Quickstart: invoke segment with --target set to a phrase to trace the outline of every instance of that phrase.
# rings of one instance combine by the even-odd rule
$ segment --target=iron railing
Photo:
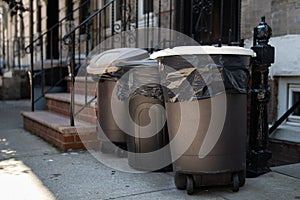
[[[196,0],[190,1],[182,0],[178,0],[174,2],[175,4],[175,29],[180,32],[184,33],[189,36],[195,39],[199,44],[204,45],[216,45],[220,46],[224,44],[227,45],[236,45],[243,46],[243,41],[240,37],[241,6],[241,0]]]
[[[31,72],[32,76],[32,85],[37,84],[35,80],[40,79],[42,86],[45,82],[45,54],[43,45],[46,37],[52,38],[52,31],[58,28],[60,33],[59,38],[59,56],[50,54],[48,63],[51,70],[58,62],[60,66],[68,64],[71,83],[70,125],[74,125],[75,107],[75,96],[74,91],[75,77],[79,68],[86,65],[86,59],[93,48],[99,53],[107,49],[118,47],[138,47],[143,46],[150,52],[164,47],[168,43],[167,47],[176,46],[176,42],[172,44],[171,37],[168,39],[161,37],[160,30],[158,30],[158,40],[154,42],[151,38],[152,30],[146,31],[150,27],[164,28],[181,32],[193,38],[201,44],[216,45],[226,44],[233,45],[241,45],[244,43],[240,39],[240,0],[219,1],[209,0],[195,0],[191,1],[179,0],[169,0],[165,1],[159,0],[106,0],[102,6],[75,27],[69,20],[69,16],[65,17],[55,26],[32,41],[26,49],[31,51],[32,68]],[[141,34],[137,31],[129,37],[123,37],[122,33],[140,28],[147,29]],[[40,72],[36,74],[33,65],[37,65],[39,59],[40,61]],[[70,31],[62,38],[62,30],[64,26],[69,28]],[[106,45],[98,45],[114,35],[113,40],[103,43]],[[86,91],[85,106],[89,104]],[[42,90],[42,97],[48,91]],[[80,11],[81,6],[72,12]],[[138,44],[142,41],[146,43],[143,45]],[[52,87],[61,82],[53,83]],[[50,46],[50,53],[51,51],[54,47]],[[87,74],[84,74],[85,78],[87,81]],[[34,104],[38,99],[31,104]]]
[[[143,1],[144,5],[141,5],[142,1],[137,0],[133,1],[125,0],[110,0],[99,9],[93,13],[71,31],[64,36],[64,41],[69,47],[71,86],[70,90],[71,96],[71,102],[70,109],[71,113],[70,118],[70,124],[74,126],[74,117],[86,106],[92,102],[96,97],[89,101],[86,94],[85,101],[85,105],[75,113],[75,99],[74,88],[76,72],[76,67],[83,65],[77,64],[83,61],[77,58],[84,54],[85,58],[93,50],[99,53],[107,49],[119,47],[139,47],[140,38],[143,38],[147,43],[143,45],[147,50],[152,51],[155,49],[149,47],[153,46],[153,43],[150,39],[151,30],[145,31],[145,35],[139,35],[139,32],[135,32],[130,36],[125,36],[121,33],[127,32],[129,35],[133,31],[142,28],[146,29],[152,27],[173,29],[173,0],[164,1],[160,0],[153,0]],[[108,42],[104,42],[108,38],[113,38]],[[144,7],[142,14],[140,11],[142,6]],[[85,75],[87,81],[87,75],[85,71],[84,77]],[[161,37],[159,33],[157,37]],[[164,8],[162,5],[164,2]],[[158,8],[155,11],[154,8]],[[101,45],[103,41],[104,45]]]
[[[286,120],[300,105],[300,100],[296,102],[295,103],[295,104],[284,113],[272,126],[271,128],[270,126],[269,133],[270,135]]]
[[[68,62],[68,49],[64,44],[62,40],[64,34],[71,30],[75,25],[72,16],[79,12],[83,7],[90,3],[90,0],[86,0],[71,12],[61,19],[56,24],[51,27],[45,32],[41,34],[36,33],[36,38],[33,38],[33,26],[31,26],[31,36],[30,40],[29,45],[25,47],[25,52],[30,54],[30,61],[31,69],[29,73],[31,88],[31,103],[32,111],[34,111],[36,103],[40,101],[48,92],[53,91],[54,87],[60,86],[65,87],[65,79],[68,74],[67,68]],[[34,93],[35,87],[39,87],[41,91],[40,94]],[[31,11],[30,21],[33,22],[33,14]],[[33,5],[31,5],[31,10]]]
[[[65,35],[64,40],[69,46],[71,77],[71,112],[70,123],[74,126],[74,117],[78,113],[74,113],[74,95],[75,69],[77,65],[76,55],[84,54],[86,57],[90,51],[97,46],[96,52],[99,53],[107,49],[119,47],[140,47],[141,37],[145,47],[149,52],[165,47],[161,44],[169,43],[168,47],[176,46],[176,42],[172,41],[171,34],[169,39],[163,38],[159,32],[157,36],[159,38],[154,45],[151,39],[152,29],[146,30],[150,27],[166,28],[184,33],[193,38],[201,44],[216,45],[220,46],[223,44],[243,46],[243,40],[240,39],[240,0],[219,1],[209,0],[195,0],[191,1],[179,0],[170,0],[166,1],[158,0],[152,0],[142,1],[136,0],[132,1],[128,0],[110,0],[104,5],[71,31]],[[130,36],[126,36],[126,34],[131,34],[130,30],[135,30],[139,28],[146,28],[145,34],[140,34],[139,30]],[[104,45],[98,45],[111,36],[114,36],[110,42],[104,42]]]

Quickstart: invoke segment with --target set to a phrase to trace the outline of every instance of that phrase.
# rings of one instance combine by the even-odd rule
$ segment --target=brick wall
[[[269,79],[270,90],[271,94],[270,99],[268,106],[268,120],[269,124],[274,124],[274,122],[276,122],[278,114],[278,78],[273,78],[275,79]]]
[[[47,98],[47,104],[46,102],[47,110],[48,110],[52,112],[58,113],[66,116],[70,116],[70,103],[56,100],[50,99]],[[85,121],[94,124],[98,123],[97,122],[97,112],[95,107],[92,107],[88,106],[82,110],[81,111],[78,115],[75,116],[75,120],[80,120]],[[82,107],[82,105],[75,105],[75,113],[79,111]]]
[[[269,148],[272,152],[272,158],[270,162],[270,165],[273,166],[285,165],[289,164],[298,163],[300,162],[300,144],[288,142],[281,141],[272,139],[269,143]]]
[[[38,123],[29,119],[25,117],[23,120],[24,120],[24,128],[27,130],[32,132],[36,134],[40,137],[49,142],[63,151],[74,150],[90,148],[95,149],[99,148],[99,143],[98,136],[96,133],[92,134],[78,135],[76,131],[76,128],[73,128],[73,130],[68,130],[68,134],[64,134],[56,130]]]

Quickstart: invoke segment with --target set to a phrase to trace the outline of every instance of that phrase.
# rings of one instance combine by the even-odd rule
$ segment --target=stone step
[[[280,126],[270,135],[270,138],[278,140],[286,141],[289,142],[300,143],[300,127],[295,125],[284,124]]]
[[[69,118],[68,117],[47,111],[37,111],[33,112],[22,112],[24,128],[29,131],[39,136],[50,143],[54,145],[63,151],[83,149],[88,149],[90,148],[95,149],[99,149],[99,142],[96,130],[96,125],[77,120],[74,127],[70,126]]]
[[[270,135],[269,142],[269,148],[272,152],[272,158],[271,165],[276,166],[291,164],[300,162],[300,130],[299,126],[295,126],[287,124],[284,124],[280,126]]]
[[[70,93],[50,93],[45,95],[46,101],[46,109],[49,111],[57,113],[62,115],[69,116],[70,116],[70,104],[71,100]],[[91,102],[92,103],[88,105],[84,108],[83,107],[85,104],[85,96],[83,95],[76,94],[75,97],[75,113],[79,112],[75,117],[74,115],[74,118],[80,120],[88,122],[95,124],[97,123],[97,108],[96,104],[97,100],[96,99]],[[87,102],[93,99],[95,97],[91,96],[87,96]],[[80,111],[80,113],[79,110],[83,108],[84,109]]]
[[[87,79],[84,77],[79,76],[75,78],[75,84],[74,88],[75,94],[85,95],[86,94],[90,96],[95,96],[97,93],[97,84],[91,77],[87,77]],[[70,92],[71,81],[70,77],[68,77],[66,78],[67,82],[67,91]]]

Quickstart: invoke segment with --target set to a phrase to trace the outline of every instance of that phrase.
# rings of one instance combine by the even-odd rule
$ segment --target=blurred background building
[[[231,0],[221,1],[199,0],[115,0],[111,1],[107,0],[2,0],[0,4],[0,66],[5,76],[16,77],[17,71],[21,69],[19,82],[15,79],[5,85],[3,77],[1,81],[1,89],[2,99],[10,94],[15,98],[29,98],[29,78],[26,71],[43,71],[35,76],[36,80],[35,84],[42,84],[47,76],[56,77],[60,81],[65,79],[67,74],[53,70],[57,68],[67,68],[70,60],[69,47],[63,40],[64,36],[80,24],[83,23],[78,29],[74,38],[76,67],[82,66],[90,51],[107,38],[122,31],[145,27],[159,27],[173,29],[183,33],[193,38],[202,45],[244,45],[249,48],[252,46],[253,34],[253,27],[257,26],[261,16],[266,16],[266,22],[273,28],[273,36],[269,43],[276,48],[275,62],[270,69],[270,84],[272,96],[269,108],[269,123],[273,123],[300,99],[300,2],[296,0]],[[278,153],[283,149],[290,152],[283,155],[281,160],[287,159],[295,162],[300,160],[295,153],[300,143],[299,131],[300,121],[300,109],[298,108],[288,117],[284,124],[272,137],[275,143],[279,145]],[[33,31],[33,40],[30,44],[30,27]],[[288,130],[289,134],[282,134],[280,130]],[[45,75],[47,69],[51,69],[50,75]],[[98,12],[97,16],[91,17],[94,12]],[[27,94],[18,95],[23,92],[27,90]],[[33,67],[30,59],[32,55],[33,61]]]

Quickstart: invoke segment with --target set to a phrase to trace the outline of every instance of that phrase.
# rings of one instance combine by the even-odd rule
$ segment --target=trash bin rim
[[[157,60],[149,59],[146,59],[142,60],[136,60],[122,61],[116,64],[116,67],[123,68],[143,68],[154,67],[158,67],[158,63]]]
[[[171,49],[169,48],[156,52],[150,55],[151,60],[152,59],[157,59],[163,57],[175,56],[184,55],[243,55],[248,56],[255,57],[256,55],[253,50],[235,46],[224,46],[220,47],[210,46],[179,46]]]
[[[148,52],[145,50],[137,48],[114,48],[116,49],[111,49],[103,52],[99,54],[93,56],[90,60],[89,64],[86,69],[88,74],[99,75],[116,71],[120,68],[115,66],[117,65],[116,64],[122,61],[132,60],[143,59],[148,58],[149,56]]]

